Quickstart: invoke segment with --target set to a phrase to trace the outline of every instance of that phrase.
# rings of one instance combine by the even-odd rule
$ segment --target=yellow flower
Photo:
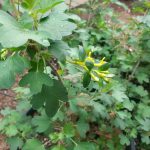
[[[107,78],[107,75],[110,73],[107,71],[100,71],[100,72],[97,70],[93,70],[97,75],[99,77],[103,79],[108,82],[108,81],[111,79]]]
[[[91,54],[93,53],[89,52],[88,55],[84,61],[77,60],[71,61],[70,62],[81,67],[88,72],[89,72],[89,75],[90,73],[92,79],[97,82],[99,82],[100,78],[106,81],[107,82],[109,82],[110,78],[114,76],[108,72],[110,71],[107,70],[103,71],[99,71],[98,68],[102,66],[108,62],[104,61],[105,59],[104,57],[103,59],[98,62],[100,63],[96,63],[95,59],[91,57]],[[89,69],[86,65],[87,62],[89,62],[93,63],[94,68]],[[96,69],[97,67],[97,71]]]
[[[91,56],[91,52],[89,52],[88,56],[85,60],[84,62],[88,61],[92,61],[90,62],[95,63],[94,57],[93,59]]]
[[[98,82],[99,80],[100,79],[91,72],[90,74],[94,81]]]
[[[105,56],[102,60],[101,59],[99,63],[94,63],[95,68],[96,67],[100,67],[108,62],[104,61],[105,60]]]

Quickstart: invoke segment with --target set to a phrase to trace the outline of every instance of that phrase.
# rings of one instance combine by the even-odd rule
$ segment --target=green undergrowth
[[[11,150],[31,150],[35,149],[40,150],[124,150],[134,139],[137,149],[149,150],[150,140],[150,60],[150,17],[148,12],[143,16],[131,18],[128,24],[119,19],[118,14],[110,7],[113,2],[127,10],[127,6],[116,0],[105,0],[101,3],[95,0],[90,0],[85,6],[68,10],[67,6],[60,0],[24,0],[20,2],[16,1],[11,2],[6,0],[0,13],[0,71],[0,89],[4,89],[11,88],[15,82],[16,76],[21,77],[18,86],[14,89],[18,103],[15,109],[7,108],[1,110],[2,119],[0,125],[0,133],[5,135]],[[93,15],[85,21],[76,15],[82,13]]]

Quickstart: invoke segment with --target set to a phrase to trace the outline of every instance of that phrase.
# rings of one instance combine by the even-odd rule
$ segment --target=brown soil
[[[70,7],[75,7],[80,5],[83,4],[89,0],[65,0],[68,5],[70,5]]]
[[[135,14],[132,14],[131,9],[133,1],[131,0],[119,0],[122,2],[127,5],[129,9],[128,10],[124,10],[124,8],[117,5],[112,5],[112,7],[113,7],[115,11],[119,13],[119,19],[125,22],[127,22],[133,17],[134,17]]]
[[[16,103],[15,99],[15,95],[13,91],[11,90],[1,90],[0,93],[0,110],[6,107],[15,107]]]
[[[5,141],[3,140],[5,139],[4,136],[0,135],[0,150],[8,150],[8,146],[7,146]]]
[[[9,107],[14,108],[16,105],[16,101],[14,99],[15,95],[13,91],[11,90],[1,90],[0,93],[0,110],[5,109],[3,108]],[[8,150],[8,146],[6,144],[4,136],[0,134],[0,150]],[[0,116],[0,121],[1,123],[2,116]]]

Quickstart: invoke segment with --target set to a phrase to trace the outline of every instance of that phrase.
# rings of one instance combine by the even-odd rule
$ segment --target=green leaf
[[[3,0],[2,8],[4,11],[8,11],[9,9],[9,12],[13,12],[13,7],[10,2],[10,0],[5,0],[4,2]]]
[[[77,99],[75,97],[74,99],[70,99],[69,101],[70,105],[70,109],[73,113],[77,113],[79,111],[79,107],[77,107]]]
[[[45,67],[45,63],[44,65],[43,59],[41,59],[37,62],[38,61],[30,61],[31,65],[31,70],[30,68],[29,72],[42,72],[43,74]],[[33,60],[36,53],[32,53],[30,47],[28,50],[28,53],[32,60]]]
[[[144,86],[136,86],[134,90],[139,96],[143,97],[148,95],[148,92],[142,87]]]
[[[142,84],[145,82],[148,83],[149,82],[149,78],[148,74],[138,72],[138,74],[136,74],[136,77],[139,83]]]
[[[8,139],[7,140],[8,145],[9,143],[10,149],[11,150],[17,150],[19,148],[20,150],[23,144],[22,138],[21,140],[19,137],[13,137]]]
[[[6,88],[10,88],[13,84],[15,81],[15,77],[17,74],[21,74],[29,65],[26,60],[26,59],[22,57],[17,54],[12,56],[11,56],[4,61],[0,61],[0,71],[1,69],[0,78],[0,89]]]
[[[49,128],[50,124],[50,119],[44,114],[40,115],[42,116],[35,116],[32,120],[32,124],[37,127],[36,130],[37,132],[41,133],[45,131]]]
[[[63,0],[41,0],[39,4],[40,7],[35,11],[39,12],[43,14],[50,10],[57,5],[65,1]]]
[[[23,0],[22,5],[25,9],[29,9],[33,14],[38,13],[44,14],[45,13],[60,3],[64,2],[64,0]]]
[[[39,140],[35,139],[31,139],[27,140],[22,150],[35,150],[33,149],[40,150],[45,150],[44,145],[42,145],[42,144]]]
[[[5,128],[9,123],[7,119],[0,119],[1,123],[0,124],[0,132],[2,132],[6,129]]]
[[[122,134],[118,136],[120,137],[120,143],[123,145],[129,145],[130,144],[130,140],[124,135]]]
[[[137,136],[137,129],[133,128],[130,133],[130,137],[132,138],[136,138]]]
[[[99,71],[105,71],[109,69],[110,68],[110,64],[108,63],[105,64],[99,67]]]
[[[66,150],[66,149],[63,145],[60,145],[53,147],[52,150]]]
[[[63,13],[68,10],[68,6],[64,3],[62,3],[58,5],[53,8],[53,10],[54,12]]]
[[[78,55],[80,60],[83,61],[84,61],[86,57],[86,53],[83,47],[79,46]]]
[[[18,131],[15,125],[11,125],[5,128],[5,134],[9,137],[15,136],[18,132]]]
[[[147,144],[148,146],[150,143],[150,136],[146,135],[142,135],[142,139],[141,137],[142,142]]]
[[[6,107],[6,108],[0,111],[0,114],[4,116],[10,115],[12,110],[10,107]]]
[[[127,101],[126,99],[123,103],[123,106],[130,111],[132,111],[134,107],[134,105],[131,101],[127,99]]]
[[[81,120],[77,122],[77,129],[79,133],[82,138],[85,138],[86,136],[87,131],[89,131],[89,127],[90,129],[89,124],[82,120]]]
[[[62,37],[70,35],[72,32],[76,27],[77,26],[73,23],[68,21],[69,17],[70,16],[64,13],[64,12],[59,10],[59,7],[58,8],[52,11],[49,16],[48,19],[44,20],[39,26],[39,31],[41,31],[47,35],[50,39],[55,40],[61,40],[62,38]],[[59,6],[61,5],[57,5]]]
[[[60,110],[59,110],[53,118],[53,121],[58,121],[58,120],[62,122],[64,121],[65,117],[65,113]]]
[[[30,39],[39,43],[44,46],[49,46],[49,43],[46,36],[42,33],[38,31],[34,31],[26,29],[19,24],[16,20],[5,12],[1,10],[0,11],[0,24],[2,24],[2,26],[0,26],[0,34],[4,36],[0,36],[0,42],[2,45],[2,46],[7,48],[18,47],[24,45]]]
[[[142,16],[138,16],[137,19],[138,21],[145,24],[149,27],[150,27],[150,15],[146,15]]]
[[[149,117],[150,111],[150,106],[147,105],[142,103],[139,103],[138,108],[138,114],[141,115],[143,115],[141,116],[145,118]]]
[[[19,125],[18,123],[18,130],[21,131],[22,135],[24,136],[28,135],[33,132],[33,128],[31,127],[34,127],[30,125],[32,124],[28,122],[28,119],[30,118],[25,118],[23,124],[22,121]],[[23,115],[22,117],[24,117]]]
[[[75,135],[75,131],[74,126],[72,123],[69,123],[65,124],[65,125],[63,129],[64,135],[68,138],[70,138],[74,136]]]
[[[34,22],[33,18],[30,16],[28,16],[30,15],[26,12],[22,14],[18,21],[22,27],[26,28],[27,29],[32,29]]]
[[[150,131],[150,119],[145,119],[140,121],[141,125],[141,129],[143,129],[145,131]]]
[[[125,88],[123,87],[124,86],[117,82],[115,83],[114,84],[114,85],[112,89],[112,97],[119,102],[123,102],[123,101],[128,99],[127,95],[125,93]]]
[[[68,44],[62,41],[56,41],[53,45],[52,43],[49,49],[49,50],[52,54],[53,55],[60,61],[63,62],[65,61],[67,53],[67,50],[69,50],[69,48]]]
[[[125,111],[118,111],[117,113],[120,118],[123,119],[127,118],[128,117],[128,113]]]
[[[22,6],[27,9],[31,10],[32,9],[36,6],[37,6],[37,3],[38,5],[41,0],[23,0],[22,2]]]
[[[96,150],[96,148],[94,144],[93,143],[85,142],[80,142],[82,143],[78,143],[78,145],[73,149],[76,150]]]
[[[91,106],[93,106],[93,110],[95,113],[93,114],[98,115],[99,115],[104,118],[108,116],[108,114],[105,106],[99,103],[100,102],[91,101],[90,104],[91,102]]]
[[[56,142],[61,141],[65,138],[63,132],[57,133],[58,132],[54,132],[50,134],[49,137],[53,143],[58,143]]]
[[[125,123],[122,119],[118,118],[117,117],[114,121],[114,125],[118,128],[119,128],[123,130],[126,128],[126,124]]]
[[[117,90],[113,91],[112,95],[118,102],[122,102],[127,99],[128,99],[128,98],[124,92],[120,90],[118,90],[120,91]]]
[[[48,76],[50,75],[40,72],[30,72],[22,78],[19,84],[20,86],[24,86],[29,85],[30,91],[33,93],[31,94],[35,94],[41,92],[42,88],[43,85],[52,86],[53,84],[53,80]]]
[[[68,100],[68,96],[66,88],[62,85],[62,83],[56,80],[53,80],[53,86],[51,87],[47,86],[43,86],[42,91],[39,93],[33,96],[31,100],[31,103],[35,109],[37,109],[43,106],[44,102],[45,104],[45,110],[47,114],[49,117],[53,117],[56,113],[59,107],[59,100],[66,101]]]
[[[90,83],[91,79],[91,75],[87,72],[85,72],[83,76],[83,86],[84,88],[88,87],[88,86]]]
[[[1,44],[0,43],[0,52],[3,48]],[[1,52],[0,54],[1,56]]]

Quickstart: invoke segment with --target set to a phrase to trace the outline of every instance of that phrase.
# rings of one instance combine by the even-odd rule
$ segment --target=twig
[[[18,0],[18,15],[20,11],[20,1]]]
[[[72,1],[73,0],[70,0],[69,3],[69,11],[71,9]]]
[[[71,137],[70,139],[74,144],[76,147],[78,145]]]
[[[129,81],[132,79],[136,71],[140,64],[141,60],[139,58],[139,60],[136,64],[130,76],[129,77]]]
[[[19,16],[19,13],[17,9],[16,8],[14,0],[11,0],[11,2],[13,6],[15,15],[17,18],[18,20]]]
[[[63,84],[62,80],[58,73],[56,68],[49,62],[48,64],[54,72],[54,73],[57,77],[59,81]]]

